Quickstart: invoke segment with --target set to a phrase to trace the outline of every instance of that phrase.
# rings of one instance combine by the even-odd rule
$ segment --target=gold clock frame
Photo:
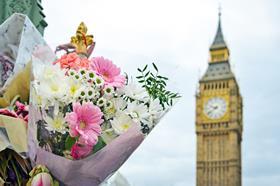
[[[213,92],[209,94],[206,94],[202,96],[202,121],[205,122],[224,122],[229,120],[230,113],[229,110],[230,109],[229,105],[230,101],[230,97],[228,91],[223,91],[219,92]],[[226,111],[222,117],[215,119],[211,119],[213,118],[208,117],[204,111],[205,104],[211,99],[215,97],[219,97],[225,100],[226,104]]]

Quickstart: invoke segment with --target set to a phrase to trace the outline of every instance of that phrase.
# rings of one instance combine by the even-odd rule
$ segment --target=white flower
[[[149,103],[149,108],[148,110],[149,114],[155,117],[159,117],[163,112],[163,108],[161,104],[160,103],[159,99],[154,99],[156,100],[151,99]]]
[[[69,88],[67,83],[68,82],[63,79],[59,79],[61,80],[57,80],[41,81],[36,87],[38,94],[43,98],[41,99],[46,99],[51,101],[56,100],[61,100],[66,97],[64,96],[66,95]]]
[[[81,77],[86,78],[87,74],[87,71],[84,69],[80,69],[78,72]]]
[[[131,116],[135,121],[141,121],[145,119],[149,116],[148,111],[148,109],[146,105],[137,103],[135,100],[134,102],[130,103],[129,102],[126,110],[125,108],[125,112]]]
[[[34,70],[33,70],[35,78],[35,79],[40,82],[43,81],[52,80],[56,78],[60,79],[64,77],[65,79],[65,72],[57,65],[47,65],[40,63],[36,64],[36,63],[33,64]]]
[[[61,68],[55,65],[48,66],[50,65],[35,65],[38,72],[35,73],[35,86],[36,91],[42,99],[45,99],[51,102],[55,100],[64,100],[67,93],[69,89],[67,80],[68,81],[64,71],[60,69]],[[47,101],[42,101],[45,102]]]
[[[103,88],[104,93],[104,97],[109,98],[111,98],[113,96],[114,92],[114,88],[111,86],[107,86],[109,85],[105,86],[104,90]]]
[[[47,125],[46,129],[50,131],[56,131],[61,133],[65,133],[66,131],[66,122],[62,114],[63,113],[59,113],[54,117],[56,118],[52,118],[48,116],[45,116],[44,118],[47,123]]]
[[[115,109],[113,104],[112,101],[108,101],[108,99],[105,105],[104,115],[106,120],[107,118],[107,120],[114,117],[116,112],[116,109]]]
[[[74,77],[77,73],[75,70],[71,69],[68,71],[68,75],[72,77]]]
[[[101,107],[105,106],[106,102],[106,99],[102,97],[100,98],[99,98],[97,102],[97,106]]]
[[[72,100],[79,97],[80,90],[82,87],[81,83],[78,81],[73,80],[75,79],[70,79],[70,77],[68,81],[69,85],[69,94],[67,96]]]
[[[89,81],[90,80],[94,81],[97,76],[93,71],[87,71],[86,77]]]
[[[112,128],[114,129],[115,133],[119,135],[125,132],[132,126],[133,122],[133,121],[128,115],[123,112],[119,112],[121,111],[117,112],[115,117],[114,118],[111,122]]]
[[[149,103],[148,114],[149,112],[149,123],[150,121],[149,126],[150,126],[157,123],[162,116],[163,116],[164,112],[164,110],[161,104],[160,103],[159,99],[154,99],[156,100],[151,99]]]
[[[114,108],[114,106],[112,102],[111,101],[107,101],[105,107],[106,109],[110,109]]]
[[[116,98],[111,99],[112,102],[115,109],[118,110],[124,110],[127,106],[127,102],[120,97]]]
[[[100,77],[96,77],[94,81],[94,82],[96,86],[96,87],[100,88],[103,87],[104,83],[104,80]]]
[[[135,99],[133,100],[146,101],[149,97],[149,96],[145,88],[141,87],[139,84],[132,82],[129,83],[129,84],[125,86],[121,89],[120,88],[119,93],[123,93],[130,98]]]

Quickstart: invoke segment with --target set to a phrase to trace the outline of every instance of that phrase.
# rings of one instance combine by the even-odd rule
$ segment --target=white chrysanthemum
[[[99,98],[97,102],[97,106],[102,107],[106,105],[106,99],[102,97],[100,98]]]
[[[69,85],[69,94],[67,95],[71,100],[75,99],[79,97],[80,90],[82,89],[82,84],[78,81],[73,80],[75,79],[70,79],[69,77],[68,81]]]
[[[123,99],[120,97],[116,98],[111,99],[112,102],[115,109],[118,110],[124,110],[127,106],[127,102]]]
[[[38,93],[41,97],[42,99],[46,99],[50,101],[55,100],[64,100],[68,90],[69,90],[68,83],[64,79],[60,79],[58,80],[40,81],[40,85],[39,83],[36,87]]]
[[[94,80],[94,82],[97,88],[99,88],[103,87],[104,83],[105,83],[103,79],[100,77],[96,77]]]
[[[94,98],[94,100],[99,98],[100,94],[97,90],[91,87],[89,87],[86,89],[86,93],[87,99],[93,100]]]
[[[135,100],[144,101],[148,101],[146,100],[150,97],[149,96],[145,88],[141,87],[138,83],[132,82],[129,83],[129,84],[120,89],[119,88],[119,93],[124,94],[130,98],[134,99]]]
[[[114,106],[112,102],[113,101],[107,101],[105,107],[106,109],[110,109],[114,108]]]
[[[50,131],[56,131],[61,133],[65,133],[67,129],[66,128],[66,122],[62,114],[63,113],[59,113],[54,117],[56,118],[52,118],[48,116],[45,116],[44,118],[47,123],[47,125],[46,129]]]
[[[36,91],[42,99],[45,99],[52,102],[52,101],[57,100],[62,100],[62,102],[65,98],[65,95],[68,93],[69,87],[68,81],[66,75],[65,76],[65,71],[61,70],[59,66],[55,65],[50,66],[46,65],[35,65],[36,69],[34,69],[39,71],[35,73],[36,84],[35,87]]]
[[[78,72],[81,77],[86,78],[87,76],[87,70],[83,69],[80,69]]]
[[[61,69],[60,68],[58,65],[45,65],[41,63],[37,63],[39,64],[34,63],[33,65],[34,69],[34,75],[36,80],[40,82],[43,81],[54,80],[56,78],[61,79],[63,76],[65,79],[65,71]]]
[[[77,73],[75,70],[71,69],[68,71],[68,75],[71,77],[74,77]]]
[[[87,71],[86,78],[89,80],[94,81],[97,76],[93,71]]]
[[[128,103],[128,105],[126,109],[125,108],[125,112],[131,116],[135,121],[141,121],[145,119],[149,116],[148,111],[148,109],[146,105],[137,103],[135,100],[134,102],[130,103]]]
[[[149,103],[148,114],[149,112],[149,121],[152,123],[158,122],[158,121],[162,116],[164,112],[164,110],[161,104],[160,103],[159,99],[154,99],[156,100],[151,99]]]
[[[108,101],[108,99],[105,105],[104,114],[106,120],[107,118],[107,120],[114,117],[116,112],[116,109],[115,109],[112,101]]]
[[[133,121],[128,115],[123,112],[119,112],[121,111],[117,112],[115,117],[114,118],[111,122],[112,128],[114,129],[115,133],[119,135],[125,132],[132,126],[133,122]]]
[[[114,88],[111,86],[107,86],[109,85],[105,86],[104,90],[103,88],[104,93],[104,97],[108,98],[112,98],[112,97],[114,93]]]

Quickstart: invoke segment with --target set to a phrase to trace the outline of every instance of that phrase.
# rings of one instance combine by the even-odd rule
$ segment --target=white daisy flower
[[[107,101],[105,107],[106,109],[110,109],[114,108],[114,106],[112,102],[111,101]]]
[[[107,98],[111,98],[113,96],[114,92],[114,88],[111,86],[107,86],[109,85],[105,86],[104,90],[103,88],[104,94],[104,96]]]
[[[103,87],[104,83],[104,80],[100,77],[96,77],[94,81],[95,84],[97,88],[99,88]]]
[[[100,98],[99,98],[97,102],[97,106],[102,107],[106,105],[106,99],[102,97]]]
[[[164,110],[161,104],[160,103],[159,99],[154,99],[156,100],[151,99],[149,103],[149,106],[148,111],[151,116],[151,117],[156,118],[154,119],[160,118],[160,117],[164,111]]]
[[[145,88],[141,87],[138,83],[132,82],[129,83],[129,84],[120,89],[119,88],[119,93],[124,94],[130,98],[135,100],[144,101],[144,102],[148,100],[149,96]]]
[[[87,92],[87,98],[90,99],[95,99],[96,95],[96,91],[93,89],[88,89]]]
[[[93,71],[87,71],[86,78],[89,80],[94,81],[97,76]]]
[[[124,110],[127,106],[127,102],[120,97],[116,98],[111,99],[111,100],[113,104],[115,109],[120,110]]]
[[[84,89],[80,89],[79,92],[78,96],[79,94],[79,98],[84,99],[88,98],[87,97],[87,91]]]
[[[85,78],[87,74],[87,71],[84,69],[80,69],[78,72],[81,76]]]
[[[84,78],[83,77],[80,73],[76,73],[73,77],[75,80],[80,81]]]
[[[79,95],[80,91],[79,91],[82,87],[81,83],[78,81],[73,80],[75,79],[69,79],[69,95],[68,93],[69,98],[73,100],[74,99],[79,97]]]
[[[119,112],[121,111],[117,112],[115,117],[114,118],[111,122],[112,128],[114,129],[115,133],[119,135],[125,132],[132,126],[133,122],[133,121],[128,115],[123,112]]]
[[[64,118],[62,113],[58,113],[54,118],[48,117],[50,116],[45,116],[44,118],[47,123],[47,125],[46,129],[50,131],[55,131],[59,132],[63,134],[65,133],[67,129],[66,128],[66,122]]]
[[[135,100],[134,102],[130,103],[128,103],[128,105],[126,109],[125,108],[125,112],[129,115],[136,121],[140,121],[144,120],[149,116],[148,111],[148,109],[146,105],[137,103]]]
[[[71,77],[74,77],[77,73],[75,70],[71,69],[68,71],[68,75]]]

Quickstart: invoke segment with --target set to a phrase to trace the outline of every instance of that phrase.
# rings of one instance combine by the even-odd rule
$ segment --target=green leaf
[[[143,78],[143,76],[138,76],[135,78],[139,79]]]
[[[143,73],[147,68],[148,66],[147,63],[142,71]]]
[[[163,76],[158,75],[157,77],[161,79],[168,80],[168,78]]]
[[[65,149],[67,150],[71,150],[72,146],[75,144],[76,140],[76,138],[72,138],[70,135],[66,138],[65,145]]]
[[[145,80],[141,80],[137,82],[142,83],[145,82],[143,81]]]
[[[158,72],[158,69],[156,65],[154,64],[156,63],[152,63],[153,66],[156,71]]]
[[[142,72],[142,70],[138,68],[136,69],[140,72]]]
[[[148,71],[145,75],[146,78],[149,74],[151,72],[149,71]]]
[[[102,149],[102,148],[106,146],[106,144],[103,140],[101,136],[98,137],[98,142],[97,143],[94,147],[93,152],[93,154],[97,152]]]

